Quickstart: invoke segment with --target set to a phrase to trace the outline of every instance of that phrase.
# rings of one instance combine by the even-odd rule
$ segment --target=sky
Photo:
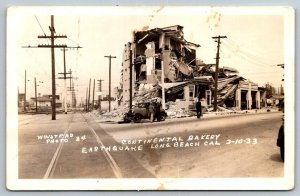
[[[68,35],[65,39],[59,38],[55,39],[55,44],[66,44],[70,46],[81,46],[81,49],[69,49],[66,53],[66,64],[67,70],[72,69],[76,89],[78,95],[77,100],[85,99],[86,89],[89,83],[89,79],[103,80],[103,92],[108,94],[108,59],[103,56],[109,55],[116,56],[112,61],[112,87],[118,86],[120,82],[122,55],[125,43],[132,41],[132,33],[137,30],[176,25],[184,26],[184,36],[187,41],[202,45],[197,51],[197,58],[201,59],[206,63],[215,63],[217,44],[212,38],[213,36],[224,35],[227,39],[221,39],[220,56],[220,67],[226,66],[236,68],[242,76],[261,86],[267,83],[272,83],[276,88],[283,84],[282,80],[284,69],[275,65],[284,63],[284,16],[277,11],[268,13],[263,11],[253,14],[253,10],[242,12],[242,9],[226,10],[212,8],[198,9],[189,7],[175,8],[162,7],[146,8],[126,8],[120,11],[118,7],[104,8],[67,9],[62,12],[48,12],[43,9],[20,9],[12,10],[8,15],[8,51],[7,66],[14,66],[18,80],[18,88],[20,93],[24,93],[24,73],[27,72],[27,99],[34,96],[34,78],[44,83],[38,83],[38,93],[45,94],[51,94],[51,54],[49,48],[24,48],[24,46],[35,46],[39,44],[49,44],[50,40],[37,38],[38,35],[50,35],[50,15],[54,13],[54,24],[57,35]],[[55,49],[56,76],[63,71],[63,52],[59,49]],[[57,94],[63,94],[63,80],[56,79]]]

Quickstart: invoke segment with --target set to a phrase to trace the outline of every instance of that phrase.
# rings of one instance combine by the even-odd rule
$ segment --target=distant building
[[[25,101],[25,93],[19,93],[18,96],[18,107],[24,107]]]
[[[39,111],[45,110],[48,109],[50,110],[52,105],[52,95],[42,95],[37,97],[37,106]],[[61,108],[62,106],[62,102],[59,95],[56,95],[56,108]],[[35,97],[31,97],[30,100],[30,106],[31,108],[35,108],[36,106],[36,101]]]

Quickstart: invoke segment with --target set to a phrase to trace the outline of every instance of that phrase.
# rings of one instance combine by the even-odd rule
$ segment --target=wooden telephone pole
[[[71,93],[71,106],[75,108],[76,106],[76,97],[75,93],[74,82],[73,80],[74,78],[77,79],[77,77],[73,77],[72,75],[72,71],[70,68],[69,71],[70,75],[69,80],[70,78],[69,82],[69,86],[70,84],[69,90]]]
[[[26,83],[27,81],[26,76],[27,78],[26,73],[26,69],[25,72],[25,83],[24,96],[24,113],[26,113]]]
[[[130,85],[130,89],[129,96],[130,100],[129,105],[129,110],[131,113],[132,108],[133,96],[133,83],[132,85],[133,81],[133,70],[132,55],[132,50],[130,46],[130,53],[129,57],[130,65],[130,81],[129,79]]]
[[[219,63],[220,55],[219,57],[220,43],[221,43],[220,40],[222,38],[227,38],[226,36],[222,36],[218,35],[220,36],[211,37],[216,40],[214,41],[217,42],[217,46],[216,61],[215,78],[214,77],[215,82],[214,89],[214,111],[217,111],[217,99],[218,83],[218,77],[219,67]]]
[[[98,97],[98,108],[100,112],[101,110],[101,100],[102,96],[101,98],[102,86],[102,81],[103,81],[105,80],[100,79],[96,81],[100,82],[98,84],[98,89],[100,93],[100,95]]]
[[[37,90],[36,77],[34,77],[35,93],[35,104],[36,114],[38,112],[37,99]]]
[[[54,26],[54,17],[55,16],[51,15],[51,26],[49,26],[49,30],[50,30],[51,34],[50,36],[46,35],[38,36],[38,38],[50,39],[51,40],[51,44],[45,44],[39,45],[36,47],[41,48],[51,48],[51,57],[52,81],[52,101],[51,105],[52,111],[52,120],[56,120],[56,90],[55,85],[56,87],[55,80],[55,53],[54,49],[57,48],[64,48],[68,46],[64,45],[55,45],[55,39],[60,38],[67,38],[67,36],[65,35],[54,35],[56,34]],[[29,48],[34,48],[30,46],[29,46]]]
[[[109,95],[108,100],[109,98],[109,113],[111,110],[111,60],[112,58],[116,58],[116,56],[114,56],[108,55],[110,56],[105,56],[103,57],[109,58]]]
[[[61,49],[63,50],[63,54],[64,66],[64,71],[63,73],[59,73],[57,74],[61,74],[64,76],[62,77],[57,78],[60,79],[64,79],[64,111],[66,115],[67,113],[67,82],[66,80],[72,77],[71,76],[71,75],[69,76],[71,77],[67,77],[67,73],[68,74],[71,74],[71,71],[70,72],[66,72],[66,59],[65,54],[66,48]]]
[[[89,108],[90,104],[90,95],[91,81],[91,77],[89,80],[88,96],[88,97],[87,101],[88,99],[87,104],[87,110],[89,113],[90,109],[90,106]]]
[[[95,89],[95,80],[94,78],[93,85],[93,93],[92,97],[93,95],[92,100],[92,111],[94,109],[94,105],[95,99],[94,101]]]
[[[68,46],[64,44],[60,45],[55,45],[55,39],[62,38],[67,38],[67,36],[65,35],[56,35],[56,32],[54,26],[54,15],[51,15],[51,26],[49,26],[49,29],[51,33],[49,37],[49,35],[44,35],[38,36],[38,38],[49,39],[51,40],[51,44],[40,44],[36,47],[37,46],[26,46],[26,48],[51,48],[51,63],[52,75],[51,73],[52,79],[52,101],[51,105],[52,111],[52,120],[56,120],[56,93],[55,74],[55,48],[82,48],[80,47],[68,47]]]
[[[88,111],[88,88],[86,88],[86,104],[85,111]]]

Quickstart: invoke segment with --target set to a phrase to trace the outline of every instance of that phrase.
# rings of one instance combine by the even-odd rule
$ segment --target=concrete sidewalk
[[[202,117],[199,119],[203,119],[218,117],[223,117],[235,115],[244,115],[262,113],[274,112],[278,112],[278,108],[264,108],[262,109],[247,110],[237,111],[228,111],[212,112],[208,112],[204,113]],[[112,123],[114,124],[119,123],[123,121],[123,117],[115,117],[109,118],[105,117],[103,118],[100,116],[96,115],[92,112],[90,112],[89,115],[93,115],[97,123]],[[187,119],[192,119],[197,117],[195,116],[186,116],[182,117],[167,117],[166,121],[175,121],[179,122],[184,121]],[[147,120],[144,120],[144,122],[147,122]]]

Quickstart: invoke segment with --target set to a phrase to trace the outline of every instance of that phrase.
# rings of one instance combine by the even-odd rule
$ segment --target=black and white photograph
[[[11,190],[286,190],[294,188],[294,146],[295,142],[294,113],[294,85],[295,31],[294,10],[289,7],[191,7],[179,6],[133,7],[37,7],[10,7],[7,11],[7,148],[7,187]]]

